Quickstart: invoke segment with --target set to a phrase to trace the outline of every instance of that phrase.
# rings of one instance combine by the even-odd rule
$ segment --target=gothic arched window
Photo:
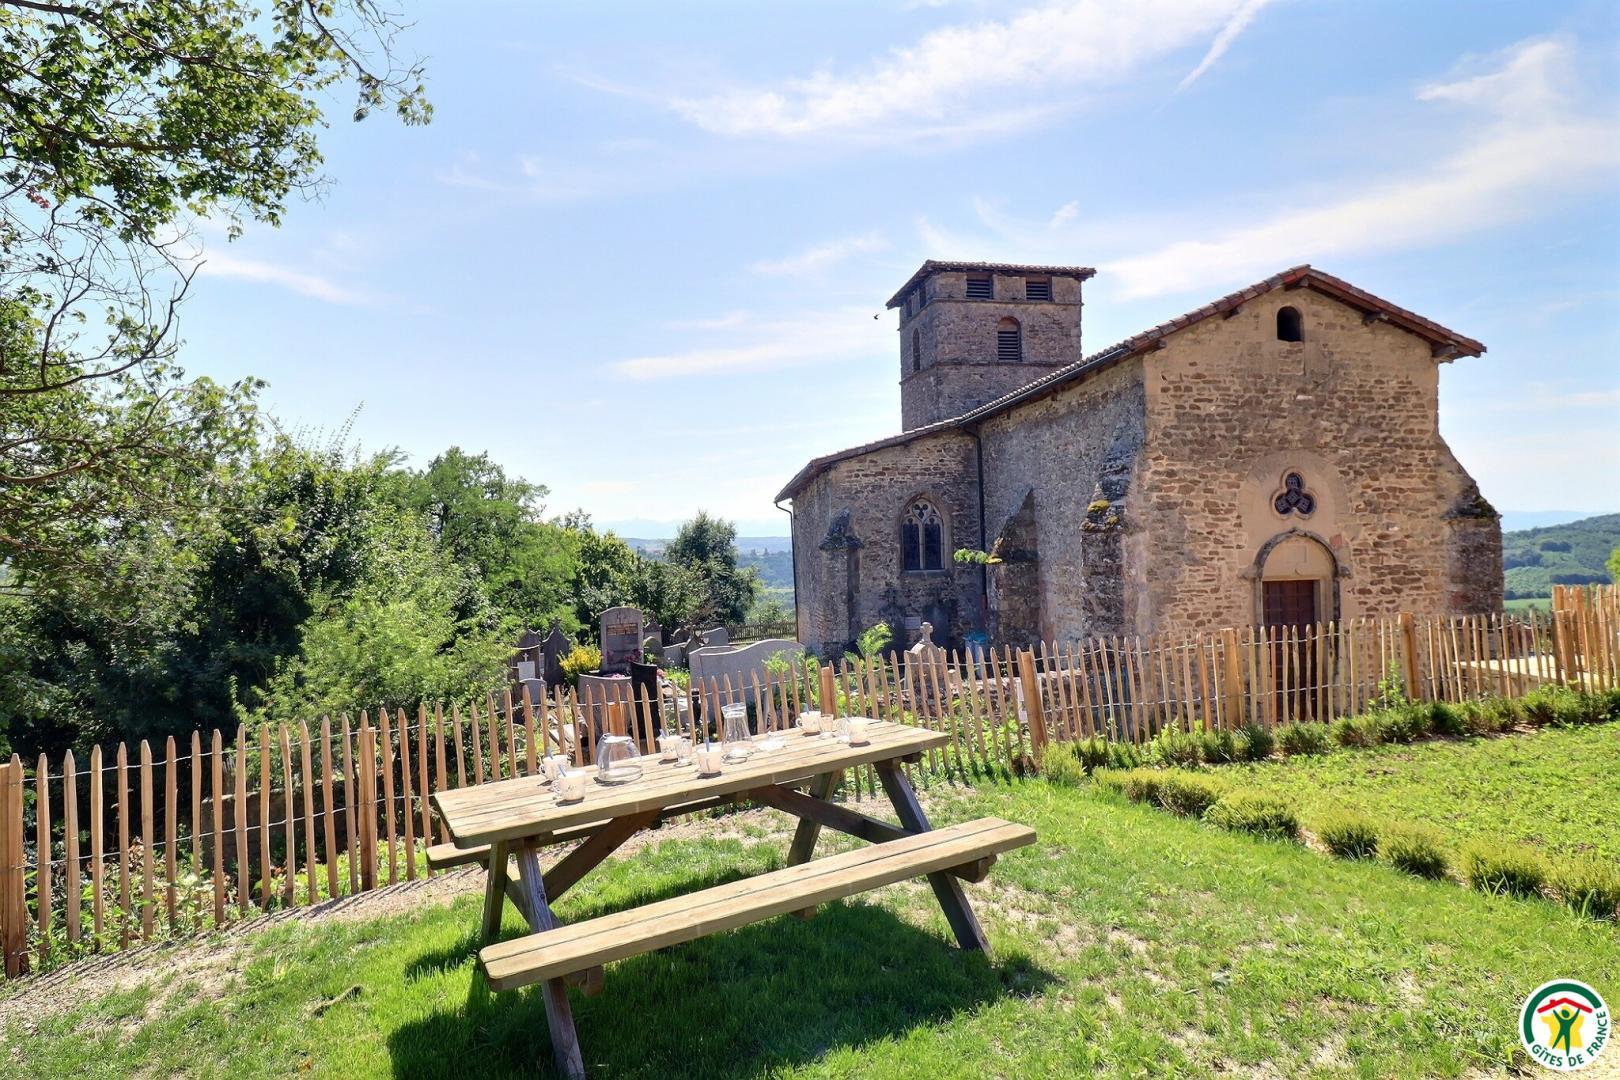
[[[997,327],[997,357],[1000,362],[1017,363],[1022,361],[1021,328],[1017,320],[1009,317],[1000,320]]]
[[[901,525],[902,570],[907,571],[940,570],[944,568],[944,543],[942,519],[933,505],[926,500],[918,499],[909,504]]]
[[[1297,308],[1290,306],[1284,306],[1278,310],[1276,318],[1277,322],[1277,336],[1278,340],[1289,342],[1303,342],[1303,321],[1301,313]]]

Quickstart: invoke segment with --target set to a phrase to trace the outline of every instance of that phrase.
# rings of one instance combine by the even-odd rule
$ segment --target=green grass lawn
[[[929,1077],[1312,1075],[1460,1075],[1501,1071],[1520,1058],[1513,1026],[1520,999],[1549,977],[1575,976],[1620,999],[1620,932],[1547,903],[1500,899],[1283,844],[1229,834],[1091,789],[1064,789],[1034,782],[931,792],[931,813],[941,823],[990,813],[1034,825],[1041,842],[1001,859],[987,883],[969,888],[996,951],[993,960],[956,951],[926,885],[906,884],[821,909],[810,921],[785,918],[609,966],[603,994],[573,1000],[587,1066],[599,1077]],[[177,962],[170,972],[6,1026],[6,1058],[20,1076],[522,1076],[551,1068],[543,1009],[534,991],[487,996],[473,970],[478,899],[471,897],[388,920],[291,922],[249,938],[231,965],[204,977]],[[786,846],[786,831],[736,833],[748,818],[711,822],[731,839],[672,839],[603,868],[558,905],[569,920],[777,864]]]
[[[1620,859],[1620,815],[1615,812],[1620,782],[1620,724],[1611,723],[1571,729],[1543,729],[1533,733],[1482,739],[1448,740],[1337,751],[1326,755],[1221,767],[1222,774],[1242,784],[1284,796],[1298,805],[1307,828],[1314,813],[1331,808],[1350,808],[1387,820],[1421,821],[1441,828],[1459,847],[1469,839],[1495,837],[1531,843],[1556,854],[1593,853]]]

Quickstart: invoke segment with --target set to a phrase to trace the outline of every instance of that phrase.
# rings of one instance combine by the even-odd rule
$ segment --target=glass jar
[[[752,754],[754,747],[747,714],[747,706],[741,702],[722,706],[722,739],[724,744],[726,760],[736,762],[747,760]]]

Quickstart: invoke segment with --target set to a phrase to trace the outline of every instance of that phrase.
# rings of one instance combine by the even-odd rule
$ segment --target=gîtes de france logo
[[[1527,1052],[1538,1064],[1560,1071],[1572,1071],[1589,1065],[1603,1052],[1611,1038],[1611,1015],[1605,1003],[1592,987],[1570,978],[1545,982],[1525,999],[1520,1015],[1519,1036]]]

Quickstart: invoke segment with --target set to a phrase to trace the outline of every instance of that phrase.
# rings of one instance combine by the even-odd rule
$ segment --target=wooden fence
[[[406,711],[379,711],[307,723],[89,750],[88,757],[0,764],[0,948],[8,977],[58,958],[222,927],[266,911],[347,895],[431,873],[421,853],[446,838],[424,796],[436,790],[537,774],[540,757],[558,752],[583,765],[606,729],[633,735],[652,754],[656,729],[676,724],[717,739],[720,706],[745,701],[757,730],[786,730],[807,707],[925,726],[950,736],[917,767],[934,775],[1030,771],[1046,740],[1092,737],[1145,741],[1167,728],[1229,728],[1331,718],[1363,711],[1390,695],[1457,702],[1485,695],[1519,696],[1544,683],[1607,690],[1620,684],[1620,588],[1559,589],[1552,611],[1507,617],[1365,619],[1303,628],[1244,627],[1178,638],[1120,637],[988,649],[965,656],[937,649],[827,665],[782,664],[744,686],[721,681],[663,700],[581,699],[561,687],[543,701],[499,699]],[[858,773],[849,782],[868,789],[874,778]]]

